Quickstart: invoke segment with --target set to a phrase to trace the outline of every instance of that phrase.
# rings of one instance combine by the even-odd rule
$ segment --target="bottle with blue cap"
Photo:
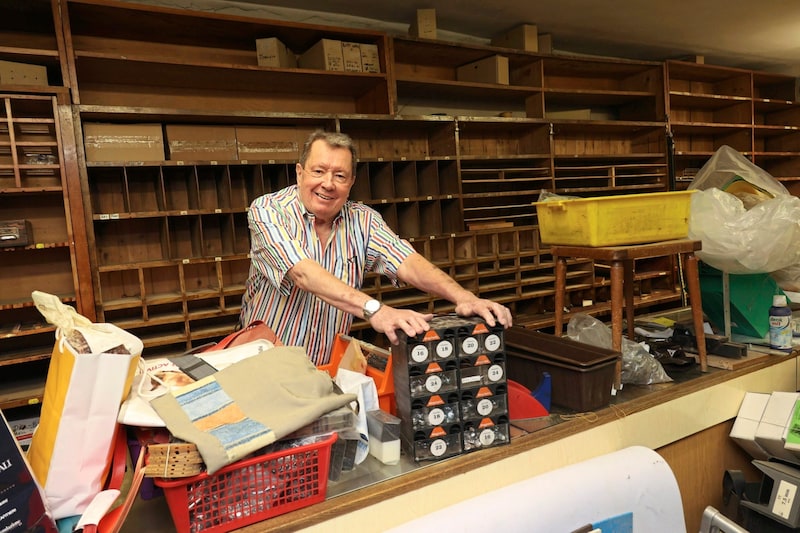
[[[773,295],[773,301],[769,311],[769,333],[770,347],[773,349],[788,352],[792,352],[792,312],[789,306],[785,295]]]

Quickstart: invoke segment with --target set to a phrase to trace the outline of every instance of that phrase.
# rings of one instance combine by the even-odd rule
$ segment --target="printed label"
[[[484,342],[486,350],[490,352],[496,351],[501,348],[501,342],[500,337],[496,334],[491,334],[486,337]]]
[[[462,353],[469,355],[476,353],[479,347],[479,344],[476,338],[472,337],[468,337],[463,340],[462,345]]]
[[[453,343],[447,340],[443,340],[437,344],[436,349],[436,353],[437,357],[444,359],[450,357],[453,353]]]
[[[436,439],[431,443],[430,448],[430,452],[432,456],[438,457],[442,456],[447,450],[447,442],[443,439]]]
[[[493,408],[493,402],[489,399],[484,398],[479,401],[476,407],[478,413],[483,416],[488,416],[492,412]]]
[[[786,481],[787,480],[782,480],[779,484],[778,488],[775,494],[775,499],[772,510],[773,513],[781,518],[788,519],[796,496],[797,486]]]
[[[496,435],[494,429],[487,428],[480,432],[479,436],[479,440],[482,446],[488,446],[492,444],[495,440]]]
[[[425,384],[425,388],[428,392],[435,393],[441,388],[442,384],[442,380],[440,376],[436,375],[431,375],[426,379]]]
[[[504,375],[503,366],[495,364],[489,368],[487,375],[491,382],[496,382],[502,379]]]
[[[439,408],[435,408],[430,411],[428,415],[428,421],[430,425],[438,426],[445,422],[445,414],[443,410]]]
[[[429,353],[428,348],[424,345],[417,345],[412,348],[411,352],[411,356],[412,360],[418,363],[425,362],[428,358]]]

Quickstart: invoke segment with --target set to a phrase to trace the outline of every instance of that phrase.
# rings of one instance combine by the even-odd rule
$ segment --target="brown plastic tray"
[[[504,331],[504,341],[507,348],[512,348],[518,353],[535,355],[536,357],[550,359],[561,364],[584,368],[590,367],[616,359],[620,356],[619,352],[575,341],[571,339],[556,336],[517,326],[514,326]]]

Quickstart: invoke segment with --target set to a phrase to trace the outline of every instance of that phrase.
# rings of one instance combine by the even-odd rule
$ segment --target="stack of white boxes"
[[[771,458],[776,458],[800,465],[800,450],[793,450],[791,445],[787,449],[786,444],[787,433],[790,429],[796,403],[800,397],[800,393],[792,392],[779,392],[765,393],[747,392],[744,397],[735,421],[729,436],[755,459],[764,460]]]

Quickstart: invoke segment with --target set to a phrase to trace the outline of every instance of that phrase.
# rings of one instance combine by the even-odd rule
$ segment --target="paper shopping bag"
[[[112,324],[95,324],[72,311],[59,309],[60,302],[40,293],[34,295],[34,301],[50,323],[57,323],[56,340],[51,357],[46,380],[39,425],[33,435],[27,456],[34,474],[44,490],[54,517],[58,519],[82,514],[89,502],[102,490],[113,445],[120,404],[129,391],[143,347],[142,340]]]

